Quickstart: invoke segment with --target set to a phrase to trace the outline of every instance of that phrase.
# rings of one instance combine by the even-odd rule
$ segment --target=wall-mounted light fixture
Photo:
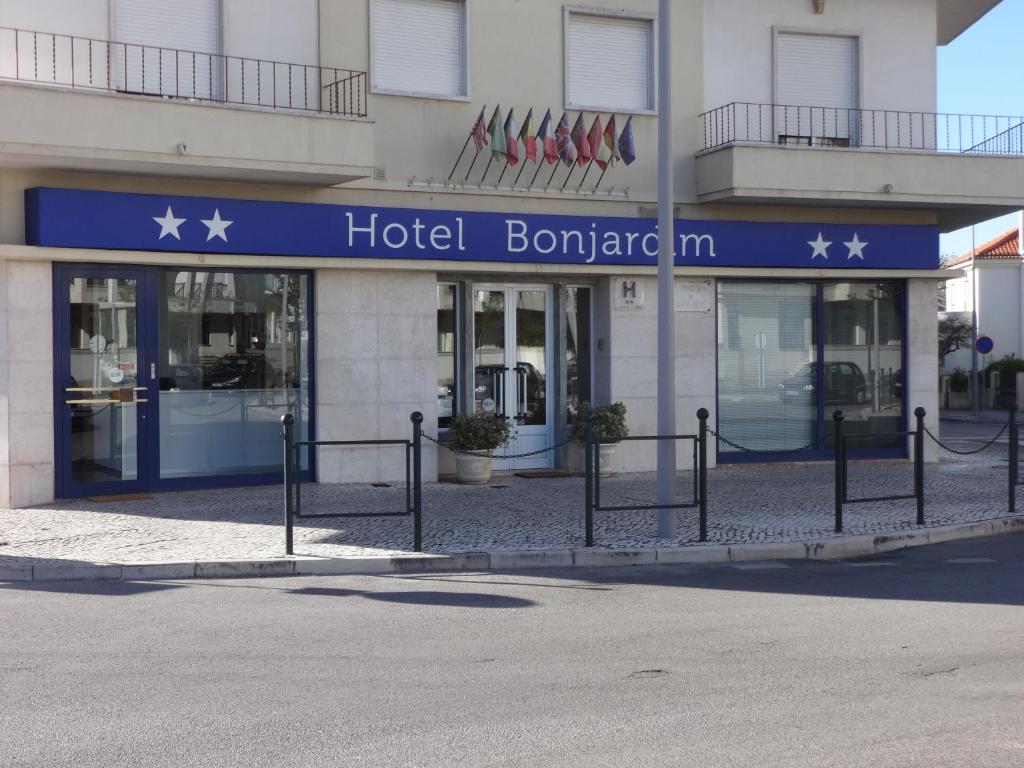
[[[815,14],[823,14],[825,9],[825,0],[812,0],[813,9]]]

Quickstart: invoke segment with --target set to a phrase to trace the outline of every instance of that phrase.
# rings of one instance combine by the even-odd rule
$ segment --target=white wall
[[[45,32],[104,40],[109,39],[110,26],[109,0],[0,0],[0,26],[30,31]]]
[[[53,371],[52,303],[52,266],[45,262],[13,262],[0,262],[0,507],[24,507],[53,500],[54,491],[54,432],[52,391]]]
[[[976,273],[978,277],[978,333],[993,338],[994,350],[991,360],[998,359],[1010,354],[1021,357],[1021,277],[1022,261],[1015,260],[993,260],[979,261]]]
[[[915,423],[913,412],[919,406],[926,409],[925,425],[935,434],[939,435],[938,366],[938,338],[936,308],[936,290],[934,278],[920,278],[907,280],[908,323],[907,336],[908,349],[907,394],[907,420],[909,429],[913,429]],[[926,461],[938,461],[938,449],[934,442],[926,437],[924,444]],[[908,451],[912,451],[912,445],[908,440]]]
[[[810,0],[704,0],[704,108],[711,109],[734,102],[773,103],[773,28],[856,35],[861,38],[861,108],[869,109],[934,112],[936,103],[936,0],[860,0],[856,2],[828,0],[823,15],[814,14]]]
[[[433,273],[393,273],[347,270],[318,270],[316,274],[316,358],[317,440],[400,439],[411,435],[410,413],[418,410],[424,414],[424,431],[436,436],[437,413],[436,378],[437,276]],[[406,460],[400,447],[325,449],[319,450],[318,479],[322,482],[404,481]],[[423,477],[426,482],[436,480],[436,452],[426,445],[423,452]]]
[[[657,435],[657,289],[655,277],[636,278],[643,287],[644,301],[640,308],[618,309],[607,286],[595,296],[598,347],[596,369],[599,402],[620,401],[625,404],[630,432],[635,435]],[[697,427],[696,411],[703,406],[710,412],[710,425],[715,423],[716,400],[715,313],[675,312],[676,425],[678,434],[695,434]],[[656,464],[656,444],[652,441],[629,444],[628,450],[619,449],[617,461],[623,471],[652,471]],[[684,469],[692,466],[692,443],[681,440],[677,445],[677,465]],[[709,466],[715,463],[713,443],[709,443]]]

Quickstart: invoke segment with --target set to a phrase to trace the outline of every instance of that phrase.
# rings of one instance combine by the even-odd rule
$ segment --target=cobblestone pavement
[[[0,564],[57,561],[130,563],[269,558],[283,554],[282,495],[279,486],[159,494],[148,500],[100,503],[78,499],[30,509],[0,511]],[[427,484],[423,493],[424,550],[439,553],[577,548],[583,546],[583,478],[528,479],[496,475],[487,487]],[[709,471],[709,544],[757,543],[833,538],[833,469],[831,463],[788,464],[723,466]],[[994,446],[976,457],[947,457],[926,469],[927,527],[991,519],[1007,515],[1007,467],[1005,446]],[[295,554],[329,557],[392,554],[411,550],[411,519],[410,518],[300,520],[295,531]],[[655,512],[597,512],[595,528],[596,546],[615,548],[683,545],[697,543],[696,510],[680,510],[676,540],[657,539]],[[382,488],[365,485],[303,485],[303,512],[400,511],[405,503],[404,485]],[[916,529],[914,500],[849,505],[845,515],[847,534],[881,533]],[[849,472],[851,497],[912,493],[912,466],[907,462],[852,462]],[[652,503],[655,476],[630,474],[602,480],[602,504],[609,505]],[[679,473],[680,497],[692,497],[692,473]]]

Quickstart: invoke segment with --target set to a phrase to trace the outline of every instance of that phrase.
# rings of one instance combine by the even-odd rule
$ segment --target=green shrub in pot
[[[620,402],[604,405],[591,406],[583,401],[570,410],[572,437],[576,442],[583,443],[585,436],[585,422],[584,417],[589,407],[593,415],[592,432],[594,442],[600,444],[614,444],[619,442],[629,434],[628,426],[626,420],[626,407]]]
[[[459,414],[454,417],[451,424],[448,444],[450,448],[460,451],[478,451],[489,452],[507,443],[510,436],[510,429],[509,422],[505,419],[482,413],[471,415]]]

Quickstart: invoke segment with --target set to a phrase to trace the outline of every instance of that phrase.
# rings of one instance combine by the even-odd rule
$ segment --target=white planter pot
[[[618,471],[617,454],[617,444],[601,444],[596,446],[600,454],[600,473],[603,478],[614,474]],[[583,475],[585,468],[585,446],[572,441],[567,447],[567,468],[573,475]]]
[[[469,453],[455,452],[455,459],[458,481],[464,484],[486,484],[490,480],[492,472],[492,458],[489,452]]]

